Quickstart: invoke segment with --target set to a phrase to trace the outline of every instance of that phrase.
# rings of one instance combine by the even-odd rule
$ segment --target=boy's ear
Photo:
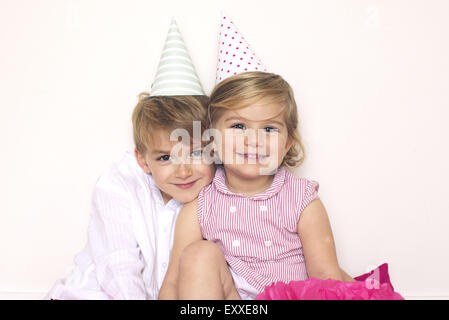
[[[147,174],[151,174],[151,172],[150,167],[149,167],[147,162],[142,154],[135,148],[134,153],[135,151],[135,156],[139,165]]]

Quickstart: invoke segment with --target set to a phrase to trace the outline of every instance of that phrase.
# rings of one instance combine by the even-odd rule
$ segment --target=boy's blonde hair
[[[298,127],[298,116],[297,105],[295,101],[293,91],[289,84],[280,76],[272,73],[262,72],[246,72],[228,78],[219,83],[214,89],[210,96],[208,111],[208,125],[211,126],[215,125],[225,110],[235,110],[247,107],[258,102],[262,99],[268,103],[278,103],[282,108],[289,138],[293,139],[293,143],[283,160],[282,165],[292,168],[297,167],[305,160],[305,153]]]
[[[193,121],[201,121],[201,134],[206,128],[207,108],[208,96],[149,96],[147,92],[139,95],[139,100],[132,114],[133,134],[134,141],[136,148],[141,154],[145,154],[150,145],[154,143],[154,137],[152,133],[156,130],[162,129],[169,132],[176,129],[186,129],[192,138],[193,134]]]

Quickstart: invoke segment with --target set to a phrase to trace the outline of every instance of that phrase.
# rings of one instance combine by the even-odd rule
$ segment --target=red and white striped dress
[[[273,179],[271,186],[263,192],[250,197],[232,192],[227,188],[224,167],[218,167],[213,182],[202,190],[198,197],[198,217],[204,239],[215,242],[221,249],[227,262],[234,271],[251,285],[260,291],[272,283],[280,281],[287,282],[294,280],[304,280],[308,278],[300,239],[297,232],[297,226],[301,213],[310,202],[318,197],[319,182],[296,177],[283,167],[279,168]]]

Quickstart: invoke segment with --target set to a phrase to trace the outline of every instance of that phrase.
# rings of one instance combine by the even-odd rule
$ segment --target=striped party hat
[[[222,17],[220,35],[218,60],[216,74],[216,84],[227,78],[240,73],[254,71],[268,71],[253,51],[248,43],[238,30],[234,23],[226,13],[222,12]]]
[[[151,87],[150,96],[168,96],[191,95],[205,95],[205,94],[189,54],[186,48],[182,37],[176,22],[173,18],[171,23],[154,82]]]

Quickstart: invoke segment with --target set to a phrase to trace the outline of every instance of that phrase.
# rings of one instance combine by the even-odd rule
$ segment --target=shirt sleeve
[[[310,202],[314,200],[319,198],[318,192],[319,188],[319,184],[317,181],[311,180],[303,179],[304,185],[303,191],[300,203],[300,207],[299,211],[300,215]]]
[[[211,198],[212,192],[212,183],[202,188],[199,194],[197,200],[197,215],[203,238],[204,239],[208,239],[208,235],[209,235],[211,231],[212,225],[207,223],[210,218],[210,214],[211,212],[210,207],[214,204]]]
[[[95,264],[96,275],[101,288],[113,299],[146,299],[146,292],[142,274],[144,266],[137,241],[133,232],[131,211],[132,207],[132,199],[129,193],[119,179],[115,180],[102,179],[100,178],[96,185],[93,193],[91,219],[88,232],[90,250]]]
[[[204,187],[200,192],[197,198],[197,215],[200,227],[202,225],[203,221],[203,217],[204,209],[203,211],[204,203]]]

